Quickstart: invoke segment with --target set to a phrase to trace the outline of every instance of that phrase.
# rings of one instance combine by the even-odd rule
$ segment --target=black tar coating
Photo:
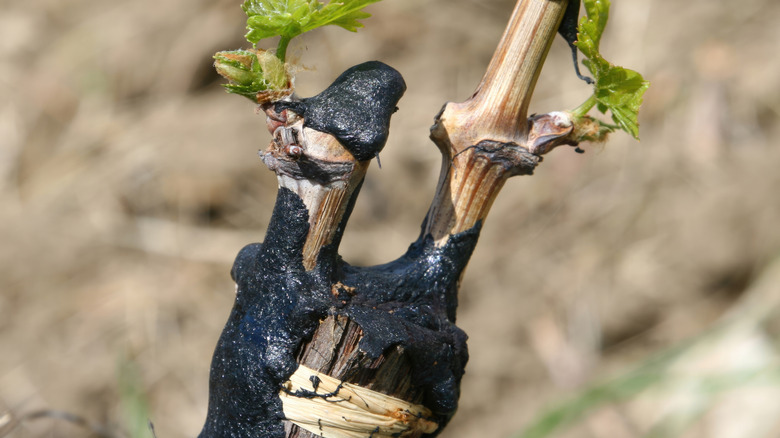
[[[316,96],[296,101],[276,103],[275,108],[278,113],[287,108],[304,117],[304,126],[332,135],[360,161],[368,160],[374,158],[384,146],[388,137],[390,118],[406,89],[406,85],[400,73],[391,67],[378,61],[370,61],[353,67],[345,71],[326,89]]]
[[[245,437],[284,438],[282,405],[277,392],[297,367],[295,354],[327,314],[347,315],[363,328],[365,335],[359,346],[369,357],[377,357],[389,348],[400,344],[412,362],[413,385],[424,390],[424,404],[433,411],[442,429],[456,410],[461,379],[467,359],[466,336],[454,323],[458,280],[476,244],[480,226],[454,236],[442,247],[436,248],[430,235],[420,237],[401,258],[388,264],[364,268],[351,266],[343,262],[335,251],[345,223],[341,224],[335,244],[322,248],[316,269],[306,272],[302,262],[302,250],[309,227],[307,209],[299,197],[287,188],[280,188],[265,241],[261,244],[250,244],[240,251],[231,272],[238,286],[236,301],[214,353],[211,371],[208,416],[200,438]],[[339,281],[356,289],[354,295],[332,296],[331,285]],[[350,202],[350,210],[357,195],[357,190]]]
[[[236,300],[213,356],[210,378],[209,409],[200,438],[284,438],[282,405],[278,393],[297,367],[296,354],[327,314],[346,315],[359,324],[365,333],[359,348],[373,359],[394,346],[403,346],[411,362],[413,385],[423,390],[424,404],[433,411],[441,430],[455,412],[459,395],[459,386],[467,359],[466,335],[454,325],[458,280],[476,244],[480,226],[451,237],[446,245],[436,248],[431,236],[421,236],[400,259],[384,265],[364,268],[347,265],[337,254],[337,248],[360,187],[353,194],[332,243],[322,248],[314,269],[306,272],[302,259],[303,247],[309,230],[307,209],[298,195],[285,188],[280,188],[265,240],[262,244],[250,244],[240,251],[231,273],[238,286]],[[287,108],[304,116],[307,126],[333,134],[360,160],[374,158],[386,142],[390,116],[406,87],[398,72],[380,62],[369,62],[349,69],[321,94],[310,99],[277,105],[277,112]],[[354,288],[354,294],[333,294],[330,287],[338,282]]]
[[[282,384],[297,368],[293,356],[303,337],[310,336],[318,318],[325,315],[326,302],[313,291],[319,290],[311,276],[306,274],[302,261],[302,250],[308,230],[308,212],[299,197],[283,187],[279,192],[264,244],[251,244],[241,250],[231,272],[238,287],[234,306],[215,350],[211,367],[208,416],[200,437],[284,437],[280,400],[277,394]]]
[[[581,0],[569,0],[560,25],[559,26],[558,32],[567,42],[572,52],[572,56],[576,75],[582,80],[589,84],[593,84],[593,79],[589,77],[585,76],[580,73],[577,56],[578,54],[578,50],[575,44],[577,40],[578,29],[578,20]]]
[[[559,26],[558,32],[566,41],[570,46],[576,48],[574,44],[577,40],[577,34],[578,20],[580,5],[580,0],[569,0],[560,25]]]
[[[481,225],[451,237],[445,246],[436,249],[431,235],[423,236],[412,244],[404,256],[388,264],[364,268],[344,266],[345,284],[356,289],[355,297],[342,310],[363,328],[364,335],[359,348],[371,357],[377,357],[390,346],[401,345],[412,362],[413,371],[412,378],[415,386],[425,388],[423,404],[434,412],[441,430],[456,411],[460,392],[460,383],[468,357],[466,346],[467,335],[454,324],[459,276],[465,267],[476,244]]]

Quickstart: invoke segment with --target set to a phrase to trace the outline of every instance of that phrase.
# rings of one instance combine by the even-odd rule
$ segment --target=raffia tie
[[[434,432],[438,428],[438,424],[430,419],[432,414],[429,409],[421,405],[416,405],[394,397],[339,380],[304,366],[300,365],[280,392],[285,418],[302,428],[324,438],[366,438],[415,437]]]

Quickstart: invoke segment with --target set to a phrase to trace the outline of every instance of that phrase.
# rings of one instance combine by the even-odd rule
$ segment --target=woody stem
[[[485,74],[473,96],[464,102],[446,104],[438,116],[431,130],[431,139],[437,144],[443,155],[442,167],[437,191],[429,211],[425,231],[431,233],[437,242],[443,242],[451,235],[467,230],[485,219],[495,197],[509,176],[531,173],[540,159],[529,144],[529,130],[534,125],[527,120],[529,103],[540,71],[566,8],[567,0],[519,0]]]

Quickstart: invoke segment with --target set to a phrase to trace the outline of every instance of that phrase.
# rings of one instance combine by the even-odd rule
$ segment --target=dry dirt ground
[[[607,403],[596,403],[568,429],[541,436],[611,438],[650,436],[770,438],[780,436],[779,311],[780,277],[775,260],[780,253],[780,70],[780,1],[613,0],[613,15],[602,47],[606,58],[641,71],[652,83],[641,114],[641,144],[620,133],[580,155],[565,147],[547,157],[534,176],[510,179],[494,206],[462,286],[458,323],[469,333],[471,357],[464,380],[460,410],[442,437],[508,437],[518,434],[549,410],[595,384],[621,376],[676,347],[658,382]],[[243,47],[244,17],[237,0],[191,1],[1,0],[0,13],[0,437],[92,437],[79,419],[113,437],[151,435],[133,421],[145,403],[159,438],[194,437],[206,413],[208,369],[213,348],[232,305],[234,287],[228,273],[233,257],[244,244],[262,240],[275,195],[275,179],[255,155],[271,140],[250,102],[224,93],[210,63],[214,51]],[[354,264],[375,264],[395,258],[416,237],[439,174],[439,153],[427,138],[429,125],[444,101],[467,99],[480,79],[511,10],[510,0],[387,0],[368,8],[374,15],[357,35],[336,28],[321,30],[293,44],[292,52],[306,68],[296,80],[300,96],[316,94],[348,66],[376,58],[400,69],[408,84],[379,168],[372,167],[342,245],[344,257]],[[574,77],[566,45],[558,38],[550,53],[530,110],[537,112],[573,108],[588,96],[588,87]]]

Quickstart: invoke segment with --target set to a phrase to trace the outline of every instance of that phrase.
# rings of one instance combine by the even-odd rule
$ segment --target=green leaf
[[[581,17],[580,26],[585,26],[586,33],[594,45],[596,53],[598,53],[599,46],[602,35],[609,17],[609,9],[611,5],[610,0],[584,0],[584,6],[586,13],[586,17]]]
[[[639,73],[635,71],[619,67],[610,66],[606,73],[596,81],[596,97],[600,110],[603,114],[606,108],[610,110],[613,121],[622,129],[638,140],[638,122],[637,118],[643,95],[649,86],[649,82],[645,81]]]
[[[255,44],[262,39],[278,36],[287,41],[301,34],[322,26],[335,25],[354,32],[363,24],[358,21],[370,17],[368,13],[362,11],[363,7],[381,0],[355,0],[329,1],[326,5],[317,0],[245,0],[242,8],[248,16],[246,37],[249,42]],[[282,60],[285,54],[277,54]]]
[[[359,21],[371,16],[361,9],[380,0],[352,0],[330,1],[326,4],[316,0],[245,0],[242,7],[248,18],[246,39],[254,45],[255,49],[249,50],[227,51],[217,53],[214,57],[217,71],[231,82],[224,87],[230,92],[243,95],[255,101],[258,97],[258,93],[266,91],[272,92],[288,90],[292,81],[289,70],[284,63],[287,47],[291,39],[301,34],[322,26],[335,25],[353,32],[364,25]],[[256,49],[256,45],[261,39],[280,36],[275,55],[263,50]]]
[[[594,104],[603,114],[609,109],[613,121],[623,130],[638,140],[638,112],[641,105],[644,93],[649,86],[648,82],[636,71],[613,65],[604,59],[599,50],[600,42],[608,20],[610,4],[609,0],[583,0],[586,16],[582,17],[579,22],[577,47],[586,58],[583,62],[593,75],[595,81],[594,86],[594,93],[595,99],[591,104],[591,108]],[[588,112],[589,106],[582,113]]]
[[[380,0],[345,0],[340,2],[331,1],[315,14],[316,27],[328,25],[336,25],[355,33],[359,28],[364,26],[358,21],[372,16],[361,9]]]

